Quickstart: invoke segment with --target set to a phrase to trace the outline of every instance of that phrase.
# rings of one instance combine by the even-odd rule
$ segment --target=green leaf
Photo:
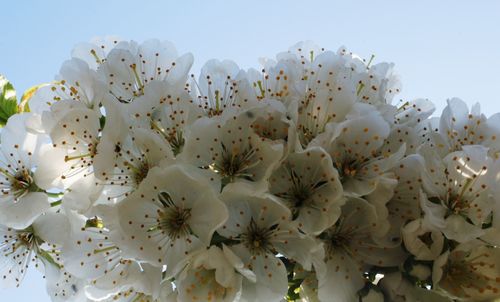
[[[302,283],[305,280],[302,278],[298,279],[289,280],[288,285],[288,291],[286,297],[285,297],[287,301],[298,301],[301,299],[300,294],[300,287]]]
[[[13,86],[4,76],[0,75],[0,126],[5,126],[9,117],[17,113],[18,113],[18,108],[17,103],[16,92]]]

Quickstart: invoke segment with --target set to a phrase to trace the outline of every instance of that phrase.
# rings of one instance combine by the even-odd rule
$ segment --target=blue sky
[[[53,79],[63,61],[68,58],[74,44],[102,35],[117,35],[123,38],[141,41],[152,37],[174,42],[181,52],[191,51],[195,56],[195,71],[209,58],[233,59],[242,67],[257,66],[257,57],[272,56],[300,40],[312,40],[324,47],[335,50],[343,44],[366,59],[375,53],[375,61],[393,61],[404,83],[401,98],[406,100],[422,97],[434,101],[439,109],[444,108],[447,97],[460,97],[470,104],[480,102],[487,116],[500,111],[500,96],[496,90],[500,85],[500,1],[449,1],[445,0],[437,1],[260,1],[147,1],[112,0],[60,1],[13,0],[3,2],[1,11],[3,31],[0,40],[0,72],[10,79],[19,91]],[[44,301],[44,284],[37,272],[29,274],[20,290],[0,290],[1,301]]]

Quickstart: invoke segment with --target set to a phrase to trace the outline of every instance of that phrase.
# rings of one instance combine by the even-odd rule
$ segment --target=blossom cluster
[[[500,295],[500,113],[487,118],[476,104],[470,110],[461,99],[450,99],[440,118],[433,115],[435,107],[429,100],[394,101],[402,86],[391,64],[364,60],[342,47],[336,52],[323,49],[310,42],[300,42],[271,59],[261,59],[259,69],[244,70],[230,60],[206,62],[197,76],[190,74],[193,60],[192,54],[179,54],[172,43],[154,40],[138,43],[109,37],[76,46],[53,82],[41,85],[34,91],[24,112],[12,115],[1,132],[0,264],[0,283],[18,287],[30,266],[39,268],[45,276],[48,293],[53,301],[119,301],[123,302],[206,301],[341,301],[491,301]]]

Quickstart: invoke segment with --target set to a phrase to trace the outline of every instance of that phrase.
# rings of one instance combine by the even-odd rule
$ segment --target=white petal
[[[35,234],[45,241],[50,244],[63,245],[69,237],[70,224],[67,216],[61,212],[56,212],[52,211],[38,217],[33,224],[33,227],[35,231]]]
[[[33,223],[38,216],[50,209],[50,204],[47,195],[41,192],[34,192],[32,193],[28,193],[17,201],[11,200],[8,202],[3,202],[0,206],[0,220],[2,224],[18,229],[24,229]]]
[[[324,278],[319,279],[318,290],[318,296],[321,301],[356,301],[358,298],[357,291],[361,289],[365,282],[359,270],[359,265],[353,261],[351,257],[338,253],[333,256],[326,264],[327,268],[327,273]]]

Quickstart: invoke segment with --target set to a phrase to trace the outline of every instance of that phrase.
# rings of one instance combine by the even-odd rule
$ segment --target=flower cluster
[[[0,281],[5,285],[20,285],[29,266],[37,267],[45,274],[48,293],[53,301],[119,301],[123,302],[206,301],[325,301],[486,301],[500,297],[500,129],[500,113],[487,118],[477,105],[470,109],[459,99],[450,99],[440,117],[431,117],[435,106],[427,99],[393,102],[401,87],[392,64],[367,62],[342,47],[336,53],[302,41],[271,59],[263,59],[260,69],[241,70],[233,61],[209,60],[197,76],[190,74],[193,58],[192,54],[179,54],[172,43],[152,40],[139,44],[109,37],[75,46],[70,60],[64,62],[55,81],[38,87],[22,107],[23,112],[12,115],[1,132],[1,141],[0,252]]]

